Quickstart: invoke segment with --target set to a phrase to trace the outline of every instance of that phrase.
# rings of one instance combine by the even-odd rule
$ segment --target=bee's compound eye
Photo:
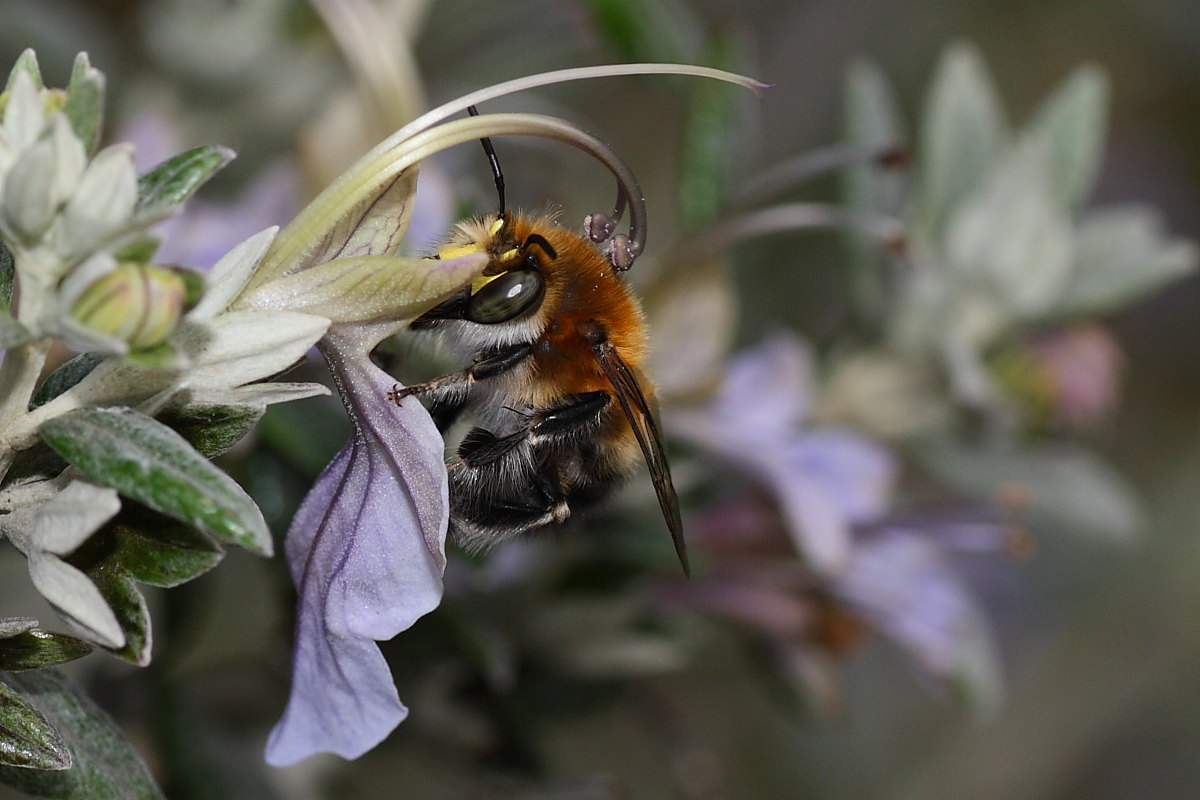
[[[534,270],[512,270],[490,281],[471,297],[465,316],[467,320],[481,324],[493,324],[507,321],[515,318],[536,304],[542,298],[544,286],[541,274]]]

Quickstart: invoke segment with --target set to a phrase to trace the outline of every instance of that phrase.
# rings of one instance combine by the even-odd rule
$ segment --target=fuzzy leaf
[[[0,771],[6,767],[16,767],[28,770],[62,770],[71,766],[71,756],[62,738],[47,719],[26,699],[6,683],[0,680],[0,766]],[[0,772],[0,781],[4,773]]]
[[[1043,104],[1027,131],[1028,135],[1041,136],[1050,148],[1052,158],[1050,171],[1056,199],[1063,208],[1076,209],[1088,196],[1100,167],[1105,141],[1108,100],[1108,82],[1104,70],[1089,64],[1074,71]]]
[[[679,203],[684,223],[689,229],[699,229],[713,221],[720,211],[728,189],[730,174],[734,165],[731,156],[737,152],[737,124],[741,98],[730,85],[711,81],[695,81],[687,84],[688,101],[680,163]],[[707,47],[703,62],[724,68],[733,68],[741,55],[737,50],[737,43],[732,35],[715,35]]]
[[[6,639],[24,633],[37,627],[38,622],[35,618],[27,617],[2,617],[0,620],[0,640]]]
[[[25,694],[34,707],[58,728],[72,760],[71,768],[53,772],[6,767],[0,768],[0,780],[36,798],[51,800],[164,800],[162,793],[156,787],[145,764],[109,717],[93,703],[80,686],[56,670],[37,670],[6,677],[6,681]]]
[[[67,89],[68,97],[64,110],[74,131],[83,143],[88,154],[94,153],[98,145],[103,124],[105,83],[104,75],[91,66],[86,53],[80,53],[75,60],[70,81]]]
[[[921,127],[919,218],[923,228],[936,232],[947,213],[987,175],[1007,135],[1003,114],[991,80],[979,52],[971,46],[959,44],[948,49],[942,58],[928,97]]]
[[[0,309],[0,350],[12,348],[23,344],[36,338],[34,334],[10,315],[6,309]]]
[[[135,504],[126,504],[120,515],[94,536],[72,556],[71,561],[90,573],[107,568],[118,568],[139,582],[158,587],[170,588],[191,580],[215,566],[223,558],[223,550],[207,536],[192,527]]]
[[[208,145],[188,150],[161,163],[139,178],[136,210],[138,214],[153,213],[179,205],[189,197],[222,168],[234,158],[234,152],[224,147]]]
[[[84,378],[104,360],[103,356],[92,353],[83,353],[65,363],[48,376],[36,390],[30,403],[31,410],[52,400],[77,384]]]
[[[1092,314],[1111,311],[1146,295],[1167,283],[1192,273],[1200,262],[1200,253],[1195,242],[1168,238],[1161,214],[1150,207],[1128,206],[1097,211],[1085,216],[1078,229],[1076,264],[1053,313],[1060,316]]]
[[[121,569],[108,564],[87,573],[115,614],[125,638],[125,644],[118,648],[109,648],[115,655],[137,666],[145,666],[150,663],[152,641],[150,616],[145,600],[130,577]]]
[[[26,48],[18,57],[8,77],[4,92],[12,91],[17,75],[23,72],[29,76],[36,88],[44,88],[43,80],[35,51],[31,48]]]
[[[259,510],[246,493],[230,478],[200,455],[183,437],[158,422],[130,408],[82,408],[53,419],[43,425],[40,432],[47,443],[74,466],[94,480],[171,517],[194,525],[223,542],[236,544],[268,556],[272,549],[271,537]]]
[[[42,668],[78,659],[90,653],[93,648],[89,643],[72,636],[37,629],[33,629],[0,640],[0,671],[17,671]]]
[[[226,452],[241,440],[260,420],[264,412],[264,407],[257,405],[197,405],[167,410],[158,416],[159,421],[181,434],[201,455],[211,459]]]
[[[0,302],[6,310],[10,307],[15,271],[15,263],[11,252],[2,240],[0,240]]]

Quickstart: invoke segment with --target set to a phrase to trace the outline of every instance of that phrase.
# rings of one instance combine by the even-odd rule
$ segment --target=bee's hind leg
[[[476,428],[469,432],[459,445],[458,456],[468,467],[484,467],[504,457],[519,447],[526,446],[541,450],[553,449],[594,432],[599,425],[603,412],[611,405],[611,395],[604,391],[592,391],[568,396],[556,403],[527,413],[528,423],[513,433],[503,436],[498,436],[483,428]]]

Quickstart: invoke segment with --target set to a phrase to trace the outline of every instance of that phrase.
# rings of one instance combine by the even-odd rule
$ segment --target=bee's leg
[[[439,432],[443,433],[455,423],[467,406],[465,398],[454,400],[446,398],[439,398],[432,403],[428,410]]]
[[[452,507],[450,531],[456,543],[469,552],[482,552],[504,540],[552,523],[565,521],[572,514],[562,484],[561,471],[551,458],[533,467],[527,459],[517,455],[516,459],[497,460],[483,466],[469,466],[463,461],[450,469]]]
[[[395,386],[386,396],[398,405],[405,397],[432,394],[436,397],[463,397],[475,381],[494,377],[510,370],[522,363],[532,352],[532,343],[518,343],[512,345],[487,351],[481,354],[472,365],[464,369],[438,377],[426,382],[404,387]]]
[[[469,467],[483,467],[498,461],[519,446],[526,445],[538,448],[551,448],[570,439],[581,437],[598,427],[602,413],[611,405],[611,396],[604,390],[572,395],[553,405],[534,410],[529,416],[529,424],[507,436],[498,436],[482,428],[475,428],[464,437],[458,449],[459,458]]]

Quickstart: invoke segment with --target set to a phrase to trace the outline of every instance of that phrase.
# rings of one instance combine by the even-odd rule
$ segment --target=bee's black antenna
[[[484,137],[480,140],[491,167],[499,201],[499,211],[501,218],[506,213],[505,190],[504,179],[495,150],[489,137]],[[475,106],[471,105],[467,109],[470,116],[478,116],[479,112]]]

